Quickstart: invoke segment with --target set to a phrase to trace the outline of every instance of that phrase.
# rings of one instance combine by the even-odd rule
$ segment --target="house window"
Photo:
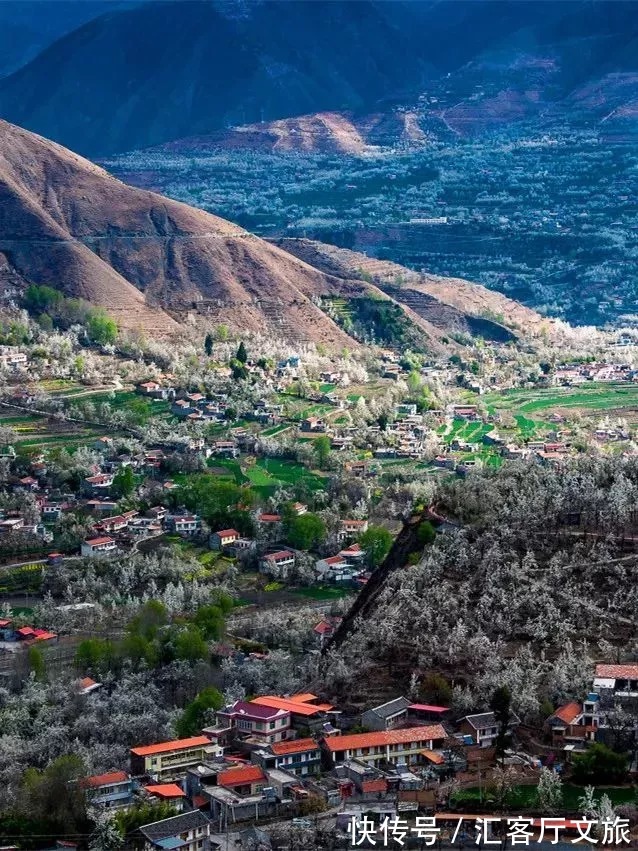
[[[272,721],[269,724],[269,729],[272,730],[275,728],[276,724],[276,722]],[[260,726],[261,728],[261,725]]]

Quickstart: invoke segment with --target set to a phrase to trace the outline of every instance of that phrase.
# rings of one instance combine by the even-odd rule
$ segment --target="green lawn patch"
[[[335,586],[312,586],[296,589],[292,589],[294,593],[317,601],[326,600],[339,599],[356,593],[352,588],[343,588]]]

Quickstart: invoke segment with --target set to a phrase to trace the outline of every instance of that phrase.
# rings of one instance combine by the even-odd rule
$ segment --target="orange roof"
[[[309,717],[323,712],[330,711],[334,708],[331,704],[321,704],[317,705],[297,700],[293,697],[289,698],[285,698],[276,696],[260,696],[249,702],[276,709],[280,709],[292,713]]]
[[[317,696],[311,693],[299,693],[294,695],[290,698],[296,702],[304,703],[313,701],[317,700]]]
[[[89,688],[98,684],[96,681],[89,677],[85,677],[80,679],[80,686],[83,688]]]
[[[82,785],[88,786],[92,788],[117,784],[125,782],[129,779],[125,771],[114,771],[116,772],[107,773],[99,775],[89,776],[82,781]]]
[[[560,707],[553,714],[553,716],[566,724],[570,724],[581,714],[582,710],[580,704],[576,702],[571,702]]]
[[[132,748],[131,753],[137,756],[145,756],[201,746],[206,746],[211,744],[211,740],[205,736],[200,736],[176,740],[144,746]]]
[[[246,765],[236,768],[228,769],[218,774],[218,785],[223,786],[238,786],[256,782],[266,780],[266,776],[260,766],[254,765]]]
[[[167,798],[186,797],[185,793],[177,783],[165,783],[167,784],[148,785],[143,788],[150,794],[163,798]]]
[[[305,738],[289,741],[276,743],[271,746],[271,751],[277,755],[287,755],[304,752],[318,748],[318,743],[312,738]]]
[[[432,751],[428,749],[425,749],[421,751],[420,750],[420,754],[431,762],[437,765],[444,764],[445,761],[443,756],[439,753]]]
[[[436,740],[445,738],[446,734],[441,724],[386,731],[336,736],[326,738],[325,743],[330,752],[336,752],[360,748]]]
[[[638,679],[638,665],[634,664],[627,665],[607,664],[597,664],[595,671],[595,677],[615,679]]]

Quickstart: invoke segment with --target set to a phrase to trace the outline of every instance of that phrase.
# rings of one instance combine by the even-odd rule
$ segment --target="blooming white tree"
[[[561,804],[563,795],[561,778],[556,772],[551,769],[542,767],[537,790],[539,808],[546,812],[554,812]]]

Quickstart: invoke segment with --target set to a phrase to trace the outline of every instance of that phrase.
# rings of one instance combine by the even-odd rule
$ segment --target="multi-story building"
[[[324,739],[323,746],[330,761],[336,764],[355,759],[360,762],[377,766],[383,763],[412,763],[422,761],[422,751],[431,750],[442,746],[446,733],[441,724],[427,726],[415,727],[396,730],[334,736]]]
[[[253,698],[252,703],[260,706],[283,711],[289,713],[291,726],[300,732],[308,732],[319,731],[327,721],[332,719],[328,716],[337,714],[331,704],[319,702],[319,698],[311,693],[300,693],[286,697],[271,695],[264,695]]]
[[[601,698],[604,702],[609,699],[621,701],[629,699],[638,700],[638,664],[596,664],[593,689]]]
[[[133,802],[134,783],[131,777],[124,771],[117,771],[88,777],[81,783],[85,790],[90,804],[108,809],[120,809],[130,806]]]
[[[251,760],[265,769],[276,768],[300,776],[305,776],[319,773],[321,765],[321,751],[318,742],[312,738],[302,738],[277,743],[268,747],[251,752]]]
[[[130,756],[131,771],[133,775],[149,775],[160,780],[166,780],[176,778],[184,774],[186,770],[212,757],[221,755],[222,750],[206,736],[199,736],[155,744],[130,749]]]
[[[89,557],[97,555],[102,555],[113,552],[117,548],[117,544],[115,540],[108,536],[104,536],[96,538],[89,539],[82,542],[81,547],[81,555],[84,557]]]
[[[289,737],[291,722],[290,712],[283,709],[259,704],[255,702],[238,701],[216,713],[218,728],[206,728],[208,732],[213,733],[217,729],[222,733],[229,728],[235,736],[244,739],[249,739],[256,743],[272,744],[285,740]]]
[[[143,840],[142,851],[168,851],[201,851],[209,848],[210,826],[210,821],[200,810],[194,810],[179,815],[139,827],[139,833]]]
[[[404,697],[400,697],[373,708],[362,713],[361,720],[362,726],[371,730],[390,730],[402,724],[407,720],[408,714],[408,710],[412,702],[408,699]]]
[[[487,712],[467,716],[460,721],[460,728],[461,732],[472,737],[478,746],[486,748],[494,746],[499,732],[499,724],[495,716],[494,712]],[[512,713],[507,730],[511,733],[513,727],[520,723],[520,719]]]

